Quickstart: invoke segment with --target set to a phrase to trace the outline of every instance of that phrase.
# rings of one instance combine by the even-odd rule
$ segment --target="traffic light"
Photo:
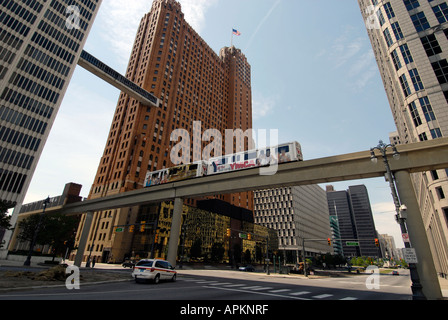
[[[331,246],[331,238],[327,238],[328,245]]]
[[[228,227],[226,233],[227,237],[230,237],[231,235],[231,229],[229,228]]]
[[[156,232],[155,236],[154,243],[158,243],[158,232]]]
[[[144,232],[145,231],[145,227],[146,221],[141,221],[140,230],[140,232]]]
[[[379,247],[379,241],[376,237],[375,239],[375,246],[378,247]]]
[[[251,240],[251,234],[249,234],[251,233],[247,234],[247,240]]]
[[[134,232],[135,225],[131,225],[130,227],[129,225],[129,232],[132,232],[130,233]]]

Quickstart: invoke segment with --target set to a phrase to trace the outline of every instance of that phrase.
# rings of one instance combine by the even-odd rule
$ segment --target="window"
[[[393,43],[393,40],[391,36],[388,28],[386,28],[383,33],[387,44],[389,48]]]
[[[417,108],[415,102],[413,101],[410,105],[409,103],[409,108],[412,120],[413,120],[415,127],[417,127],[421,125],[422,123],[420,116],[419,116]]]
[[[418,1],[419,0],[404,0],[404,3],[408,11],[412,10],[420,6],[420,5]]]
[[[411,19],[417,31],[417,32],[421,32],[431,27],[430,26],[428,22],[424,13],[422,12],[420,12],[411,16]]]
[[[442,3],[442,4],[435,6],[432,8],[434,12],[437,19],[438,19],[439,23],[443,23],[448,21],[448,6],[446,3]]]
[[[441,53],[442,51],[436,38],[434,34],[432,34],[421,38],[421,41],[424,48],[428,57]]]
[[[413,59],[407,44],[405,44],[400,46],[400,49],[402,53],[403,58],[406,64],[413,62]]]
[[[434,139],[441,138],[442,136],[442,134],[440,128],[435,128],[430,130],[432,138]]]
[[[402,66],[397,53],[396,50],[393,50],[391,54],[391,56],[394,66],[397,72]]]
[[[419,99],[423,112],[425,116],[426,121],[429,122],[435,120],[436,120],[432,107],[429,101],[428,97],[424,97]]]
[[[394,17],[395,17],[395,15],[390,3],[391,2],[387,2],[384,6],[384,8],[388,18],[390,19]]]
[[[403,38],[403,34],[398,22],[396,22],[391,25],[391,26],[397,41]]]
[[[438,61],[437,61],[431,64],[438,80],[440,84],[447,83],[448,83],[448,63],[446,59]]]
[[[440,200],[443,199],[445,199],[445,197],[442,187],[437,187],[436,190],[438,196]]]
[[[403,73],[403,75],[399,77],[400,83],[402,87],[405,97],[409,96],[411,93],[411,91],[406,77]]]
[[[418,73],[417,69],[413,68],[415,69],[409,70],[409,73],[411,77],[412,82],[414,86],[415,91],[419,91],[424,89],[424,87],[422,83],[421,79]]]

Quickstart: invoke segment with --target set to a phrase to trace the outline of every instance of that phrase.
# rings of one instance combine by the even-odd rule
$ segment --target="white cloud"
[[[277,102],[277,98],[273,96],[266,97],[258,92],[254,92],[253,95],[252,110],[253,108],[253,119],[255,120],[266,117],[274,112]]]
[[[111,45],[111,49],[117,56],[122,64],[126,66],[128,62],[139,24],[144,15],[150,11],[152,4],[152,0],[134,0],[130,1],[124,0],[107,0],[102,3],[97,22],[101,26],[103,39]],[[218,0],[180,0],[181,6],[187,22],[199,33],[200,33],[205,24],[205,13],[209,7],[217,3]]]
[[[368,82],[376,76],[378,72],[378,67],[369,41],[364,37],[356,37],[357,30],[355,30],[351,27],[346,27],[344,31],[339,38],[335,39],[332,49],[332,53],[329,54],[329,58],[332,62],[335,69],[340,69],[344,68],[346,74],[352,87],[356,89],[361,89],[368,85]]]

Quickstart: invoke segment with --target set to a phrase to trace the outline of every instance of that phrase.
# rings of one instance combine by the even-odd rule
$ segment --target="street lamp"
[[[36,228],[34,232],[33,239],[31,243],[29,252],[27,258],[24,263],[24,266],[30,266],[31,262],[31,258],[34,247],[36,243],[38,234],[41,227],[42,222],[44,214],[45,214],[45,210],[47,206],[50,202],[50,197],[46,197],[48,198],[43,201],[43,210],[39,218],[39,220]]]
[[[395,207],[396,213],[395,219],[400,226],[402,235],[407,234],[406,220],[407,216],[406,212],[407,208],[405,204],[401,204],[396,189],[396,181],[390,168],[387,156],[387,149],[391,148],[393,152],[393,159],[397,161],[400,159],[400,154],[395,146],[391,144],[386,144],[380,140],[378,146],[370,149],[372,163],[376,164],[378,160],[375,154],[375,150],[377,150],[381,153],[386,170],[386,179],[389,183]],[[410,274],[412,283],[413,300],[427,300],[423,293],[417,269],[415,263],[409,263]],[[404,241],[405,248],[411,248],[409,241]]]

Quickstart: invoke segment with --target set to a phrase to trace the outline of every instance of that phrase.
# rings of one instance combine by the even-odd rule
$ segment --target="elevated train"
[[[280,164],[290,162],[303,161],[301,146],[298,142],[292,142],[270,147],[237,153],[209,159],[208,161],[201,161],[160,170],[152,172],[148,171],[145,177],[144,187],[149,187],[172,182],[235,171],[259,167],[268,166],[276,163]]]

